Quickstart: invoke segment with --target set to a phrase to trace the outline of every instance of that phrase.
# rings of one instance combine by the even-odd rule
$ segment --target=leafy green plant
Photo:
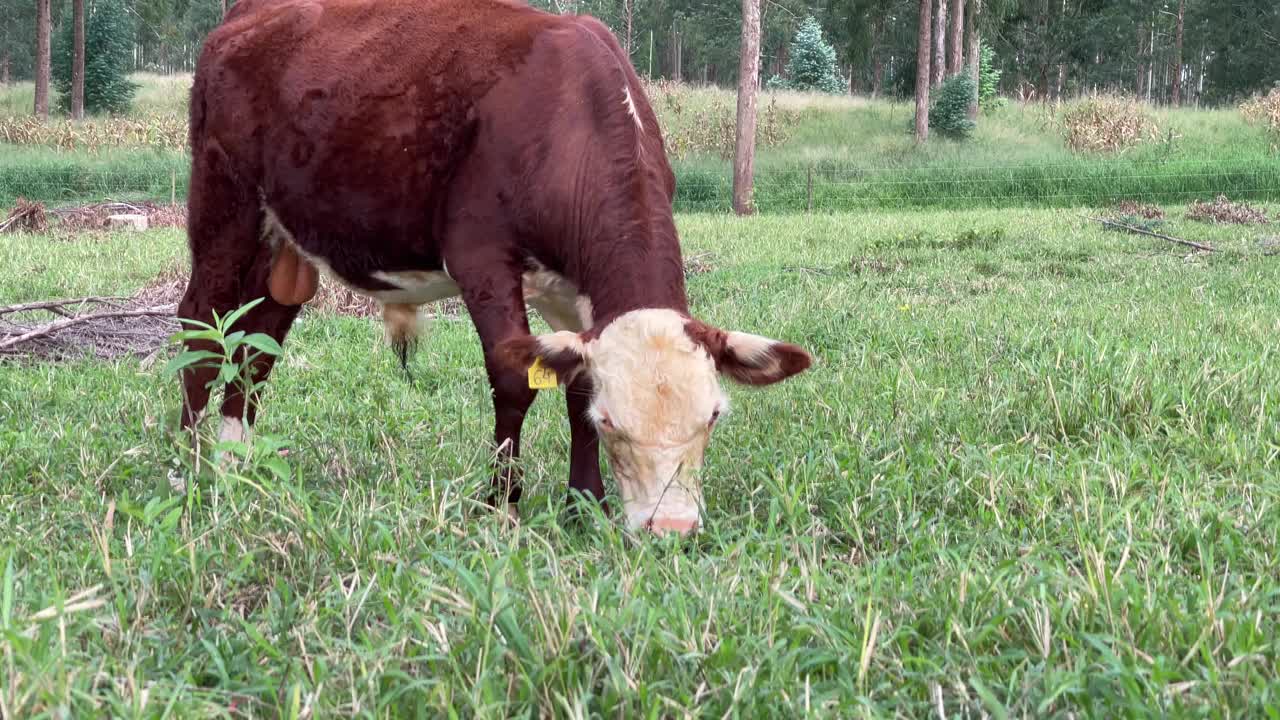
[[[930,127],[936,132],[955,139],[966,139],[973,131],[976,123],[968,118],[968,107],[974,92],[974,82],[968,73],[959,73],[946,80],[939,89],[929,112]]]
[[[1001,107],[1006,103],[1005,99],[999,96],[999,83],[1003,72],[995,66],[995,52],[988,44],[981,44],[979,54],[980,61],[979,68],[979,81],[978,96],[980,108],[985,109]]]
[[[201,341],[213,344],[218,350],[202,350],[182,349],[165,367],[164,374],[181,376],[182,371],[204,367],[217,369],[217,373],[205,387],[211,390],[218,385],[235,384],[246,397],[251,397],[264,383],[254,381],[252,371],[255,361],[265,355],[276,357],[282,354],[282,348],[274,338],[262,333],[247,333],[242,330],[231,331],[232,326],[265,298],[258,298],[234,310],[225,316],[219,316],[215,310],[213,325],[188,318],[179,318],[180,322],[193,328],[176,333],[171,339],[175,344],[190,341]]]
[[[823,37],[822,29],[816,18],[809,16],[799,26],[791,46],[785,81],[775,83],[771,78],[768,89],[778,89],[781,85],[790,90],[811,91],[838,94],[844,91],[845,86],[838,69],[835,49]]]
[[[86,112],[119,114],[128,111],[139,85],[126,77],[133,59],[133,22],[122,0],[96,0],[86,6],[85,35],[84,98]],[[58,105],[64,112],[69,110],[71,96],[74,23],[64,21],[53,48],[52,78],[59,94]]]

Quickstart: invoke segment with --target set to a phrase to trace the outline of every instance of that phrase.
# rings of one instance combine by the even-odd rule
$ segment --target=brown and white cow
[[[516,503],[521,495],[512,462],[519,456],[521,424],[535,396],[527,371],[538,360],[565,384],[572,441],[569,485],[574,490],[603,498],[598,445],[603,437],[631,528],[687,532],[700,526],[701,489],[697,478],[709,436],[725,404],[718,375],[751,385],[773,384],[808,368],[812,358],[799,346],[708,326],[690,316],[672,207],[675,186],[659,127],[633,68],[608,29],[593,18],[551,15],[510,0],[241,0],[207,39],[197,65],[190,105],[192,172],[188,211],[192,275],[178,315],[205,321],[256,298],[267,298],[240,321],[239,328],[283,340],[301,307],[317,292],[318,270],[383,304],[388,333],[401,347],[411,339],[419,305],[461,294],[482,343],[496,414],[495,439],[500,459],[492,503]],[[193,429],[208,402],[214,370],[192,369],[184,373],[183,427]],[[257,404],[229,386],[222,407],[222,438],[243,439]],[[526,305],[538,310],[555,332],[531,337]],[[253,379],[264,382],[273,362],[260,359]]]

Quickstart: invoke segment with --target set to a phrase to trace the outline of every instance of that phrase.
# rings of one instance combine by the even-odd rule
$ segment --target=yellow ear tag
[[[542,364],[541,358],[536,358],[533,364],[528,371],[528,378],[529,388],[534,389],[555,389],[558,385],[558,381],[557,376],[554,370]]]

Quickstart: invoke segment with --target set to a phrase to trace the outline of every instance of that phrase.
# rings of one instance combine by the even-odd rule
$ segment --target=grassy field
[[[1167,230],[1220,248],[1197,256],[1157,240],[1105,231],[1054,209],[761,217],[679,216],[686,252],[699,252],[708,270],[689,279],[692,304],[707,321],[804,343],[818,358],[810,373],[766,391],[732,390],[736,408],[713,439],[706,476],[709,528],[693,541],[635,539],[601,517],[585,529],[561,526],[569,438],[559,392],[537,402],[526,426],[527,497],[522,525],[508,528],[473,502],[486,483],[491,413],[479,348],[466,318],[438,320],[415,364],[418,386],[408,385],[371,321],[308,313],[296,328],[270,389],[257,460],[176,497],[168,488],[181,456],[166,430],[179,401],[175,382],[135,360],[0,365],[0,717],[213,717],[812,716],[1273,717],[1280,704],[1280,417],[1277,345],[1280,263],[1261,242],[1273,229],[1198,225],[1173,216]],[[65,238],[0,235],[0,296],[11,302],[134,290],[184,256],[181,232]],[[292,448],[287,460],[269,459],[272,440]]]
[[[761,101],[761,149],[757,164],[757,205],[763,212],[785,212],[813,208],[827,210],[1001,207],[1088,207],[1125,199],[1179,204],[1224,193],[1238,200],[1273,201],[1280,199],[1280,154],[1264,128],[1248,125],[1235,107],[1212,110],[1150,108],[1151,139],[1117,156],[1082,155],[1068,150],[1062,136],[1060,107],[1014,103],[983,115],[973,140],[961,143],[938,137],[918,148],[909,132],[914,109],[908,102],[767,92]],[[185,193],[188,164],[184,132],[189,76],[137,76],[141,89],[132,117],[116,121],[92,120],[83,128],[64,121],[32,147],[0,144],[0,206],[19,196],[57,202],[127,196],[165,198],[172,192]],[[731,169],[722,152],[733,147],[734,94],[721,90],[659,85],[649,91],[672,149],[679,182],[677,206],[682,211],[720,211],[731,206]],[[0,89],[0,126],[30,112],[30,85]],[[113,139],[127,148],[106,147],[88,156],[83,147]],[[25,137],[30,127],[13,132]]]

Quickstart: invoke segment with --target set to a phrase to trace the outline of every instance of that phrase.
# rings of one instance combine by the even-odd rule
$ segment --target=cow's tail
[[[383,307],[383,319],[386,339],[396,353],[402,368],[412,382],[412,377],[409,372],[408,365],[409,358],[416,346],[421,333],[421,323],[417,304],[385,303]]]

